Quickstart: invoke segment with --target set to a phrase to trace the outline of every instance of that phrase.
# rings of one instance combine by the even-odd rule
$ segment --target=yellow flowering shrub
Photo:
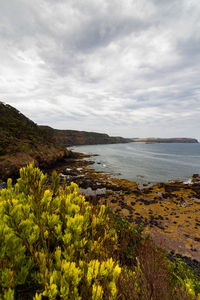
[[[64,185],[60,186],[58,175],[53,172],[51,188],[47,189],[47,176],[32,164],[20,170],[20,177],[14,186],[9,178],[7,188],[0,191],[0,299],[10,300],[15,299],[23,299],[22,295],[26,295],[28,299],[38,300],[43,299],[116,299],[117,295],[116,283],[121,271],[119,265],[108,256],[105,245],[110,244],[113,248],[117,248],[117,236],[115,230],[109,227],[109,220],[104,207],[95,208],[88,203],[83,196],[78,194],[78,186],[73,183],[69,186]]]

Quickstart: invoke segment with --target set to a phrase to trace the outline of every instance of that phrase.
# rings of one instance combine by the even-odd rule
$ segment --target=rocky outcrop
[[[193,138],[136,138],[131,140],[133,141],[131,142],[137,142],[154,143],[198,143],[198,140]]]
[[[71,158],[73,157],[73,153],[71,151],[67,150],[59,150],[53,147],[48,148],[48,149],[42,146],[41,146],[39,151],[32,153],[19,152],[15,154],[11,154],[3,156],[0,156],[0,178],[1,180],[5,180],[9,177],[18,177],[19,175],[19,170],[20,168],[25,166],[29,163],[34,161],[35,165],[44,168],[52,167],[53,166],[59,162],[63,161],[63,163],[66,158]]]

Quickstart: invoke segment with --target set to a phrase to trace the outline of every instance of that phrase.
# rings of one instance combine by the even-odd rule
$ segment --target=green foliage
[[[199,295],[199,300],[200,298],[200,281],[198,276],[196,272],[191,270],[187,264],[185,263],[180,259],[176,259],[174,263],[172,265],[174,277],[173,275],[172,280],[174,282],[181,282],[182,284],[186,289],[189,295],[194,299],[197,294]]]
[[[110,226],[116,230],[118,237],[118,239],[120,246],[118,249],[118,258],[121,264],[128,266],[130,266],[134,264],[136,264],[136,259],[140,245],[143,240],[142,234],[143,230],[142,226],[135,227],[132,225],[126,220],[119,215],[112,212],[111,210],[107,209],[107,213],[109,214],[110,224]]]
[[[7,300],[16,299],[24,299],[27,292],[27,299],[34,298],[30,295],[35,294],[34,299],[40,300],[44,297],[51,299],[116,299],[117,295],[116,283],[121,270],[117,263],[109,256],[105,246],[109,244],[113,249],[117,249],[117,236],[115,230],[109,228],[109,218],[105,211],[105,207],[96,208],[89,205],[82,196],[78,194],[78,186],[73,183],[69,186],[60,186],[57,174],[53,172],[51,189],[47,189],[47,176],[32,164],[20,170],[20,177],[13,187],[12,180],[8,179],[7,188],[0,191],[0,296]]]
[[[46,299],[95,299],[136,299],[141,300],[158,299],[169,300],[200,299],[200,281],[198,276],[185,264],[180,259],[173,262],[169,261],[165,253],[159,248],[155,246],[151,239],[142,236],[142,228],[135,228],[122,218],[104,207],[95,207],[86,202],[84,197],[78,194],[78,186],[73,183],[68,187],[64,181],[61,186],[57,173],[52,173],[52,182],[49,188],[47,177],[31,163],[29,166],[20,170],[20,177],[14,186],[10,178],[7,183],[7,188],[0,191],[0,300],[27,299],[41,300]]]
[[[43,130],[33,122],[18,111],[13,107],[0,102],[0,114],[1,118],[0,119],[0,155],[13,154],[13,153],[22,152],[31,153],[32,151],[37,152],[37,150],[41,150],[39,148],[40,145],[47,146],[55,146],[51,136],[47,135],[49,134]]]
[[[160,247],[156,247],[151,239],[143,239],[138,249],[137,253],[136,264],[123,267],[118,282],[119,299],[124,300],[128,299],[133,300],[147,300],[151,299],[176,300],[193,300],[200,299],[199,287],[200,283],[199,277],[181,260],[177,260],[173,263],[167,258],[167,254]]]

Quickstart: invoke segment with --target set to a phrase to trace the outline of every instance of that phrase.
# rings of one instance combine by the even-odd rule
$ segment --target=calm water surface
[[[156,144],[134,143],[129,143],[127,144],[95,145],[73,147],[74,150],[84,153],[91,154],[100,154],[88,159],[96,162],[90,167],[100,171],[111,173],[118,177],[141,182],[165,182],[171,180],[189,180],[194,173],[200,173],[200,144],[169,143],[169,144],[162,143]]]

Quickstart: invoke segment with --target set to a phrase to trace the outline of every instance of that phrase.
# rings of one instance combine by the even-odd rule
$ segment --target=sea
[[[87,154],[98,154],[98,156],[93,156],[85,160],[91,160],[95,163],[89,167],[109,174],[115,177],[122,178],[142,183],[147,183],[166,182],[178,180],[190,183],[193,174],[200,174],[200,144],[196,143],[140,143],[132,142],[134,143],[120,144],[92,145],[88,145],[72,147],[73,151],[80,152]]]

